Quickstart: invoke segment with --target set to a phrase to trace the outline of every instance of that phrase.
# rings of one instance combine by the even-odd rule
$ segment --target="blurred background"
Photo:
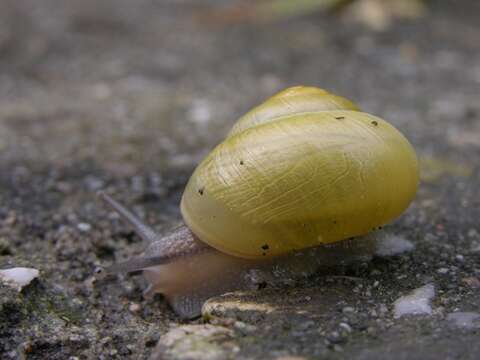
[[[397,274],[402,281],[390,282],[374,298],[372,307],[389,302],[406,290],[433,280],[443,290],[436,307],[478,309],[480,237],[478,223],[480,200],[478,194],[480,166],[480,2],[475,0],[229,0],[137,0],[69,1],[47,0],[0,0],[0,266],[31,266],[41,269],[42,279],[26,296],[29,311],[17,294],[2,292],[0,318],[0,357],[14,358],[27,353],[33,358],[67,358],[74,355],[124,357],[149,354],[161,334],[178,321],[162,301],[146,304],[141,297],[144,280],[130,277],[95,289],[91,282],[91,269],[102,263],[121,260],[141,251],[141,242],[126,225],[111,216],[92,196],[97,189],[106,189],[162,231],[180,222],[178,203],[185,184],[198,161],[220,141],[238,117],[282,88],[300,84],[322,87],[352,100],[366,111],[386,119],[402,131],[416,148],[421,162],[422,184],[416,202],[393,228],[414,241],[420,252],[390,262],[372,265],[357,277],[368,276],[374,266],[380,283]],[[307,341],[298,349],[288,339],[273,346],[297,354],[319,354],[330,349],[323,342]],[[392,328],[405,336],[436,344],[436,338],[420,337],[413,326]],[[368,347],[369,340],[347,339],[346,354]],[[265,359],[268,346],[264,344],[249,349],[256,357]],[[393,333],[384,347],[379,346],[378,359],[391,344],[403,344]],[[476,278],[477,290],[472,290],[461,280]],[[436,268],[457,268],[448,275],[437,274]],[[427,322],[424,329],[441,329],[442,325]],[[380,325],[371,325],[380,334],[386,330]],[[413,344],[407,351],[419,351]],[[441,345],[433,354],[441,354]]]
[[[2,164],[26,161],[39,165],[69,166],[88,160],[115,173],[130,174],[147,168],[161,170],[167,167],[193,166],[225,133],[237,117],[275,92],[288,86],[302,84],[323,87],[353,100],[366,110],[393,121],[427,155],[433,155],[435,145],[441,147],[437,136],[455,148],[466,144],[479,146],[477,121],[472,120],[478,111],[478,91],[480,82],[478,8],[477,1],[353,0],[171,1],[28,1],[2,0],[0,17],[0,157]],[[454,119],[470,118],[461,126],[450,127]]]

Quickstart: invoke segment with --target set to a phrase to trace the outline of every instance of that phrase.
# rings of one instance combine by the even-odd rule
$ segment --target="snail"
[[[97,270],[97,277],[110,273],[141,271],[150,284],[144,295],[148,297],[156,293],[162,293],[175,312],[183,318],[194,318],[201,314],[202,305],[208,298],[230,291],[255,287],[275,277],[293,278],[310,274],[321,265],[341,263],[345,257],[363,253],[371,248],[372,231],[398,217],[414,199],[419,181],[417,159],[413,147],[401,133],[386,121],[361,111],[350,101],[318,88],[297,86],[282,91],[247,113],[236,122],[226,138],[198,166],[185,187],[180,206],[184,224],[168,235],[161,237],[103,191],[99,196],[124,219],[130,223],[147,245],[144,255]]]

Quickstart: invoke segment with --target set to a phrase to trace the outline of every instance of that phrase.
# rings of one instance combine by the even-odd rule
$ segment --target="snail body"
[[[288,276],[310,273],[320,264],[330,264],[343,260],[337,256],[348,247],[350,253],[355,253],[356,246],[345,246],[345,240],[354,237],[369,238],[366,234],[398,217],[414,198],[418,184],[418,167],[415,152],[403,135],[386,121],[361,111],[350,101],[317,88],[307,87],[293,87],[280,92],[239,119],[226,138],[196,168],[185,189],[181,203],[181,210],[185,225],[174,234],[161,238],[108,196],[102,197],[133,224],[149,243],[145,256],[114,266],[110,270],[144,270],[146,278],[153,284],[151,291],[164,293],[179,315],[190,317],[198,315],[203,301],[213,295],[251,286],[251,270],[259,270],[267,278],[280,263]],[[184,272],[184,283],[173,274]],[[168,289],[167,282],[175,285],[176,289]],[[193,282],[189,282],[188,275],[196,277]],[[364,245],[370,242],[355,240]]]

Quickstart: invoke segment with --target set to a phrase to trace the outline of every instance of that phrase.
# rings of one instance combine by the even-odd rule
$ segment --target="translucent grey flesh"
[[[150,293],[163,293],[176,313],[183,318],[192,318],[200,316],[203,303],[210,298],[230,291],[257,289],[266,285],[271,286],[279,286],[293,283],[297,280],[310,276],[323,266],[330,266],[369,259],[375,251],[375,235],[369,235],[352,241],[348,240],[329,246],[320,246],[270,260],[260,260],[256,261],[241,259],[224,254],[214,249],[184,257],[175,262],[150,268],[144,271],[145,276],[151,283]]]
[[[143,295],[150,297],[157,292],[163,294],[175,312],[182,318],[194,318],[200,316],[202,305],[207,299],[231,291],[250,289],[255,289],[266,284],[272,285],[285,284],[313,274],[319,267],[337,265],[371,257],[375,249],[375,235],[371,234],[351,241],[347,240],[330,245],[312,248],[269,260],[247,260],[227,255],[203,243],[184,225],[164,237],[158,236],[154,231],[108,195],[100,192],[99,196],[124,219],[133,226],[135,230],[147,243],[147,247],[142,255],[97,271],[96,276],[101,277],[107,273],[128,272],[142,270],[150,285]]]

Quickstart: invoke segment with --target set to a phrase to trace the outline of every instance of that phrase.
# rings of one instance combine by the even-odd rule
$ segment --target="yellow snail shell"
[[[398,217],[408,206],[415,196],[419,180],[416,154],[407,139],[389,123],[375,116],[359,111],[352,102],[319,89],[310,87],[292,87],[277,94],[239,119],[228,135],[198,166],[189,181],[182,198],[181,209],[184,220],[192,232],[209,245],[225,253],[238,257],[251,259],[276,256],[292,251],[334,242],[364,234]]]

